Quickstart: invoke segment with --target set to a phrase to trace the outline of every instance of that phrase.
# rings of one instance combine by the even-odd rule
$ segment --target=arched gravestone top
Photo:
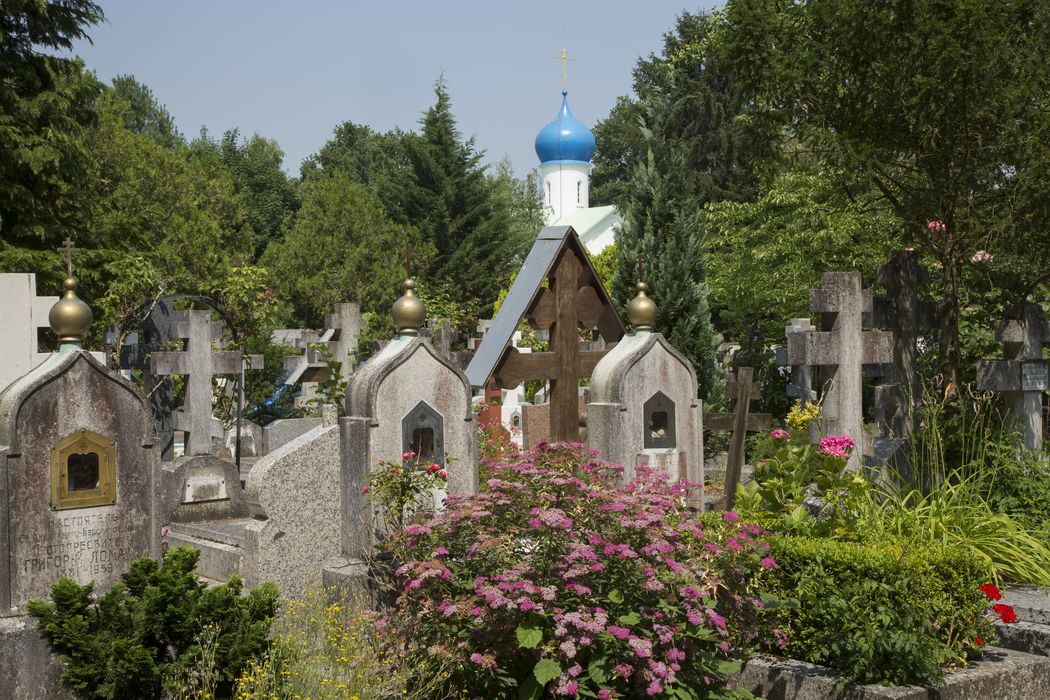
[[[0,611],[20,613],[28,599],[47,597],[51,585],[64,575],[83,583],[95,580],[98,590],[107,590],[134,559],[156,553],[153,506],[154,477],[158,456],[145,397],[132,385],[82,349],[68,345],[0,393],[0,488],[6,508],[0,511]],[[100,457],[110,462],[109,482],[114,486],[112,498],[56,504],[54,462],[56,451],[78,432],[91,435]]]
[[[102,382],[111,383],[120,388],[128,400],[145,409],[146,399],[135,385],[109,369],[90,352],[76,348],[68,348],[54,354],[31,371],[0,391],[0,447],[8,447],[13,455],[19,453],[19,436],[17,427],[20,409],[36,393],[42,391],[45,386],[69,374],[78,363],[85,363],[84,371],[91,372]],[[142,436],[148,432],[143,426]]]
[[[629,390],[628,380],[631,370],[653,350],[665,352],[669,355],[689,373],[693,397],[698,395],[698,383],[695,371],[692,365],[684,355],[670,344],[662,334],[645,331],[628,333],[613,347],[599,363],[592,374],[592,379],[590,399],[592,403],[624,403]]]
[[[375,356],[353,374],[347,388],[345,407],[347,416],[370,416],[375,420],[378,415],[377,398],[381,385],[398,368],[407,363],[418,353],[424,353],[446,370],[454,375],[462,385],[465,396],[463,408],[463,420],[471,420],[473,416],[470,385],[464,372],[436,350],[422,337],[400,335],[390,342]]]

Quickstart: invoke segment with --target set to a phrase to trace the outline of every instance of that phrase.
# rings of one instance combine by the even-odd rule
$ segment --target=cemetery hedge
[[[983,643],[991,642],[993,627],[985,615],[988,600],[979,588],[987,582],[984,564],[966,548],[893,542],[842,542],[826,538],[775,536],[769,540],[779,567],[771,591],[800,602],[785,613],[790,617],[788,644],[785,652],[789,657],[836,668],[847,683],[917,684],[935,686],[942,682],[945,666],[962,664],[979,654]]]

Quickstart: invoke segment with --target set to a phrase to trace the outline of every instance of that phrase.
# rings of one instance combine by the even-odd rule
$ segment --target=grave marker
[[[1043,394],[1050,386],[1048,378],[1048,361],[1043,359],[1043,345],[1050,344],[1050,328],[1038,304],[1027,304],[1011,309],[1004,320],[996,325],[996,339],[1003,343],[1005,360],[981,361],[978,366],[977,388],[1001,392],[1014,425],[1023,432],[1025,448],[1039,450],[1043,446]]]
[[[810,331],[794,333],[788,337],[788,358],[791,365],[822,366],[830,377],[824,389],[821,427],[825,433],[849,435],[857,446],[850,458],[850,465],[857,466],[860,462],[860,456],[867,442],[863,426],[862,383],[864,365],[888,363],[892,359],[893,333],[863,330],[863,314],[872,311],[872,291],[863,288],[861,274],[857,272],[830,272],[823,275],[821,288],[810,290],[810,305],[813,312],[822,313],[824,332]]]
[[[623,325],[573,229],[564,225],[542,229],[496,318],[467,369],[467,375],[472,385],[481,389],[492,379],[499,388],[512,389],[528,379],[550,381],[550,435],[553,440],[578,441],[580,436],[579,379],[590,376],[594,367],[609,350],[581,350],[578,328],[597,329],[608,344],[617,341],[626,333]],[[520,353],[509,344],[522,317],[538,330],[550,330],[549,350],[545,352]]]
[[[727,398],[734,402],[732,413],[711,413],[705,416],[708,430],[731,430],[732,434],[727,459],[725,486],[726,510],[732,510],[735,502],[735,494],[745,460],[745,443],[746,433],[768,429],[772,420],[770,414],[750,413],[750,401],[760,396],[761,384],[753,381],[753,367],[740,367],[735,374],[728,377],[726,383]]]

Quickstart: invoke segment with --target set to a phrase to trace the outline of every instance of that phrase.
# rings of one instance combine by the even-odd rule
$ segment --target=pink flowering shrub
[[[486,465],[486,486],[479,495],[449,500],[444,511],[404,529],[394,546],[405,562],[397,571],[404,589],[399,602],[409,638],[450,663],[451,683],[475,696],[626,698],[631,697],[708,697],[724,692],[726,674],[737,668],[736,658],[749,646],[787,643],[781,631],[767,630],[765,603],[757,594],[765,576],[777,568],[759,527],[741,522],[736,512],[700,517],[686,505],[689,486],[642,468],[634,482],[616,487],[623,468],[602,462],[578,445],[555,444]]]
[[[836,436],[827,435],[820,439],[819,446],[819,452],[826,456],[840,458],[844,460],[848,459],[854,450],[855,444],[852,438],[848,435]]]

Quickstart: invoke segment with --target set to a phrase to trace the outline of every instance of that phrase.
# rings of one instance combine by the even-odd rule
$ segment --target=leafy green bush
[[[950,663],[962,663],[977,654],[982,642],[992,638],[992,626],[984,614],[988,602],[979,587],[986,582],[984,565],[966,548],[935,545],[914,546],[880,543],[848,543],[825,539],[794,537],[771,538],[772,553],[779,565],[776,594],[797,599],[800,605],[792,610],[787,655],[838,669],[847,683],[938,684],[943,678],[943,667]]]
[[[228,583],[206,589],[193,571],[200,552],[187,546],[169,550],[160,564],[151,558],[138,559],[106,594],[93,599],[93,584],[80,585],[65,577],[52,587],[51,602],[36,600],[28,604],[29,613],[38,621],[41,633],[65,664],[61,682],[77,697],[88,699],[156,699],[164,687],[173,693],[184,679],[194,676],[196,667],[204,663],[210,668],[212,698],[230,697],[236,680],[247,661],[267,650],[269,629],[277,607],[277,588],[269,582],[242,596],[242,581],[234,575]]]

